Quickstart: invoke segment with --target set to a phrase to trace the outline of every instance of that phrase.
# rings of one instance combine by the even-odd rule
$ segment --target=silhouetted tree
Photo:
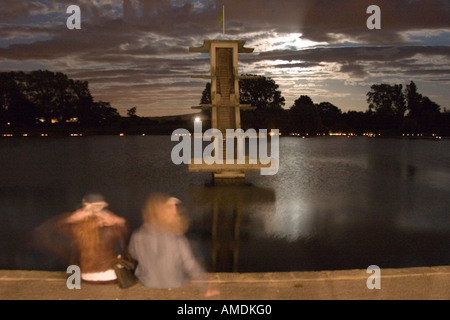
[[[127,111],[127,116],[131,118],[136,117],[137,117],[137,107],[134,107],[128,110]]]
[[[280,91],[279,86],[273,79],[261,76],[253,79],[240,79],[240,100],[241,104],[249,104],[256,108],[256,110],[250,111],[244,111],[242,114],[242,122],[245,129],[251,128],[260,129],[278,129],[282,126],[283,116],[283,107],[285,104],[285,100]]]
[[[202,91],[202,96],[200,102],[201,105],[210,105],[212,104],[211,91],[211,84],[212,83],[208,82],[203,92]],[[207,123],[206,125],[209,129],[210,125],[211,113],[211,109],[202,109],[201,114],[201,118],[203,119],[204,125]]]
[[[257,108],[258,111],[265,111],[280,112],[285,104],[285,100],[281,93],[278,86],[273,79],[261,76],[254,79],[244,79],[240,80],[240,99],[242,104],[249,104]]]
[[[16,82],[14,78],[14,73],[0,73],[0,126],[9,124],[13,124],[15,126],[28,126],[34,124],[36,115],[36,106],[28,100],[23,91],[21,84]]]
[[[418,132],[429,132],[429,133],[437,131],[444,125],[443,121],[444,117],[440,114],[441,107],[436,103],[431,100],[427,97],[419,93],[416,84],[412,81],[406,88],[405,92],[408,110],[409,110],[410,123],[415,124],[415,126],[410,126]]]
[[[406,111],[406,105],[405,98],[403,94],[403,87],[401,84],[392,86],[388,84],[376,84],[371,87],[371,91],[367,94],[368,98],[367,101],[375,111],[379,114],[387,116],[397,116],[401,118],[403,117]]]
[[[404,117],[406,110],[406,103],[402,85],[376,84],[371,87],[371,91],[367,95],[367,101],[370,105],[369,108],[370,112],[375,111],[372,115],[376,130],[381,130],[385,132],[399,132],[402,126]]]
[[[336,130],[338,124],[341,119],[342,115],[342,111],[339,108],[332,104],[328,102],[323,102],[319,104],[316,104],[316,107],[319,113],[321,120],[321,122],[324,128],[320,131],[325,131]]]
[[[96,125],[117,120],[117,111],[108,104],[103,102],[95,103],[89,89],[87,81],[77,81],[70,79],[65,74],[39,70],[27,73],[23,72],[18,72],[0,73],[0,102],[2,106],[0,114],[0,118],[3,123],[6,121],[18,125],[32,125],[37,122],[47,124],[54,122],[64,124],[69,121],[76,121],[83,125]]]
[[[95,116],[95,122],[96,122],[101,125],[110,125],[115,123],[121,119],[121,117],[119,113],[116,108],[111,107],[110,103],[108,102],[99,101],[94,103],[93,116],[94,118]]]
[[[200,103],[202,105],[207,105],[212,103],[211,94],[211,84],[212,83],[208,82],[203,92],[202,91],[202,95]]]
[[[405,90],[406,94],[407,107],[409,111],[409,115],[415,118],[420,115],[421,104],[423,97],[422,95],[418,93],[416,84],[412,81],[411,81],[409,85],[407,85]]]
[[[96,105],[92,96],[89,89],[88,82],[86,81],[74,81],[73,86],[73,91],[77,102],[74,110],[79,118],[79,122],[83,125],[95,125],[97,122],[95,115],[97,108],[102,108],[102,102]]]
[[[319,132],[321,127],[321,122],[320,115],[318,109],[310,97],[304,95],[299,97],[291,108],[289,113],[290,119],[290,126],[291,132],[306,133],[313,134]]]

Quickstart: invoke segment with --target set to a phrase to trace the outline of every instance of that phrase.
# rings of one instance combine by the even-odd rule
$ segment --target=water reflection
[[[66,270],[67,264],[61,264],[53,256],[41,254],[29,245],[30,236],[36,227],[68,210],[75,210],[86,191],[97,190],[110,200],[110,208],[125,218],[133,231],[141,225],[141,208],[147,196],[154,192],[168,193],[180,199],[187,207],[192,223],[188,236],[195,244],[195,248],[211,271],[266,272],[364,268],[374,263],[382,267],[411,267],[450,264],[450,228],[448,216],[448,202],[450,191],[450,139],[435,143],[395,139],[336,138],[302,139],[287,137],[280,140],[280,172],[270,178],[254,173],[245,180],[253,185],[231,186],[204,186],[211,178],[203,174],[190,174],[186,167],[174,165],[170,159],[171,146],[170,137],[95,137],[83,139],[0,140],[0,269]],[[66,246],[64,242],[49,238],[51,242],[58,243],[58,249]]]
[[[232,185],[198,186],[191,186],[189,189],[189,205],[194,213],[194,220],[198,221],[206,218],[210,223],[201,225],[206,226],[210,226],[210,262],[212,271],[217,272],[235,272],[239,271],[240,252],[241,240],[248,238],[249,228],[253,228],[249,222],[256,213],[260,206],[264,206],[266,211],[274,211],[267,207],[275,205],[275,193],[272,189],[257,187],[245,184],[234,184]]]

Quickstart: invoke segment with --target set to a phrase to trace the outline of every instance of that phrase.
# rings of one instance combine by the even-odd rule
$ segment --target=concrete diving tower
[[[252,53],[254,49],[244,47],[246,41],[242,40],[205,40],[202,47],[193,47],[188,50],[192,53],[210,53],[211,72],[210,75],[193,75],[192,78],[197,78],[206,79],[211,81],[211,98],[212,104],[192,107],[194,109],[200,109],[211,110],[211,125],[212,129],[218,129],[222,134],[224,138],[223,155],[227,154],[225,141],[227,129],[237,130],[241,128],[241,110],[251,110],[255,108],[250,105],[244,105],[240,104],[239,81],[241,79],[256,78],[251,76],[239,76],[238,67],[238,53]],[[263,165],[257,164],[250,164],[247,160],[245,164],[215,164],[211,165],[205,164],[193,164],[189,165],[189,172],[212,172],[215,180],[220,179],[240,179],[245,178],[246,173],[253,171],[259,171]]]

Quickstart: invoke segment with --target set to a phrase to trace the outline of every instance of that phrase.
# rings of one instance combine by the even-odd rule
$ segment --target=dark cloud
[[[217,1],[226,5],[227,15],[230,22],[240,23],[242,28],[235,33],[243,33],[258,30],[273,30],[279,32],[300,32],[307,39],[319,42],[325,41],[330,43],[339,42],[342,37],[350,38],[359,42],[375,44],[401,43],[405,41],[399,33],[409,30],[450,28],[450,6],[448,0],[357,0],[335,1],[311,0],[282,0],[278,1],[260,0],[249,0],[244,2],[236,0]],[[382,30],[370,31],[366,28],[366,23],[369,16],[366,12],[369,5],[378,5],[381,10]]]
[[[30,12],[30,5],[29,1],[25,0],[2,0],[0,3],[0,21],[5,22],[21,18],[25,18],[29,16]]]
[[[273,67],[279,69],[283,69],[302,68],[307,68],[316,67],[321,65],[320,63],[312,62],[300,62],[302,63],[277,64],[271,67]],[[267,68],[267,66],[258,66],[258,68]]]
[[[261,62],[262,60],[269,61],[275,61],[279,60],[290,61],[303,61],[300,65],[311,65],[328,62],[341,64],[340,72],[347,73],[354,77],[363,78],[369,75],[372,70],[382,70],[390,68],[394,68],[402,70],[406,75],[421,75],[430,74],[438,71],[431,71],[429,63],[426,70],[421,70],[421,66],[417,64],[417,59],[412,59],[417,56],[434,57],[442,57],[446,62],[447,66],[450,66],[450,46],[429,47],[417,46],[406,46],[404,47],[371,47],[327,48],[316,48],[297,51],[289,50],[265,52],[250,58]],[[442,69],[442,64],[440,70],[445,75],[447,68]],[[291,64],[286,64],[282,67],[289,67]]]
[[[302,60],[312,62],[319,62],[323,61],[332,62],[365,61],[388,61],[411,58],[419,54],[428,55],[437,55],[445,57],[450,57],[450,46],[436,46],[432,47],[422,46],[411,46],[397,47],[390,46],[386,47],[350,47],[328,48],[317,48],[301,50],[290,50],[263,52],[258,55],[259,59],[272,60],[285,60],[289,61],[296,60]]]
[[[352,77],[357,78],[364,78],[370,75],[369,74],[368,71],[367,73],[364,67],[358,64],[352,63],[345,63],[347,64],[343,64],[340,70],[340,72],[350,74]]]

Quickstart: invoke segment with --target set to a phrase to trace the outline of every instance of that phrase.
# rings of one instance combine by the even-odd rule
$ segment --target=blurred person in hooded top
[[[138,262],[135,274],[143,285],[150,288],[161,289],[169,289],[178,288],[188,284],[191,279],[202,280],[207,283],[205,271],[196,259],[193,253],[185,234],[188,229],[188,221],[179,206],[180,200],[165,194],[154,194],[149,197],[142,210],[143,221],[143,225],[131,235],[129,250],[130,253]],[[209,285],[205,290],[205,296],[213,296],[220,293]]]
[[[89,194],[83,198],[82,207],[67,217],[65,221],[70,227],[70,234],[73,240],[78,253],[78,261],[81,272],[81,277],[83,281],[96,284],[102,284],[115,283],[117,279],[114,269],[112,267],[118,252],[124,248],[128,230],[125,219],[119,217],[107,209],[108,205],[101,194]]]

